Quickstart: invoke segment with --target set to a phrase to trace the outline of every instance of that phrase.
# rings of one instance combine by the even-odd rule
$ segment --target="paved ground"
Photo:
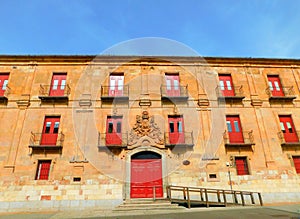
[[[208,219],[244,219],[257,219],[261,218],[266,219],[270,218],[283,219],[300,219],[300,204],[298,205],[286,205],[267,207],[251,207],[213,208],[196,208],[190,209],[168,210],[145,210],[133,211],[119,212],[121,211],[99,210],[95,209],[93,210],[75,211],[53,212],[24,213],[5,213],[0,214],[0,219],[41,219],[84,218],[92,218],[125,219],[133,219],[137,218],[148,219],[180,219],[184,218],[193,219],[203,218]]]

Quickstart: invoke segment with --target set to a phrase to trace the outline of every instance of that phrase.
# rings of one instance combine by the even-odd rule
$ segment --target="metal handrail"
[[[166,145],[181,145],[183,144],[188,145],[192,145],[194,144],[193,133],[194,132],[175,132],[171,133],[169,132],[165,132],[164,135],[164,140]],[[178,141],[173,142],[171,137],[170,139],[170,134],[177,134],[180,136],[180,140],[179,138]]]
[[[249,131],[242,131],[243,138],[244,142],[243,140],[242,144],[254,144],[254,141],[253,130]],[[230,139],[228,131],[226,130],[223,135],[224,143],[227,144],[236,144]]]
[[[111,98],[118,97],[128,97],[129,95],[129,85],[121,85],[119,86],[101,86],[101,97],[113,97]],[[119,91],[114,94],[110,93],[113,91],[115,91],[113,90]],[[123,88],[121,89],[118,88]]]
[[[54,85],[46,85],[40,84],[40,88],[39,93],[40,96],[53,96],[51,95],[50,94],[51,87]],[[63,95],[58,95],[61,96],[68,96],[70,94],[71,90],[69,85],[67,84],[65,85],[64,86],[64,91]],[[60,87],[60,85],[57,86]]]
[[[41,142],[43,135],[50,135],[47,133],[35,133],[31,132],[31,135],[29,145],[32,146],[48,146],[46,145],[42,145]],[[57,133],[57,137],[55,145],[47,145],[50,146],[63,146],[64,139],[65,135],[61,132],[59,133]]]
[[[298,140],[296,141],[286,141],[286,139],[283,132],[281,131],[280,130],[277,134],[279,139],[280,139],[281,144],[292,143],[300,143],[299,139],[300,133],[300,131],[296,131],[295,133],[297,137]]]
[[[244,95],[243,87],[242,85],[240,86],[232,86],[232,88],[234,93],[233,97],[243,97]],[[227,95],[223,95],[223,94],[222,90],[223,91],[225,87],[223,86],[218,86],[214,89],[216,90],[217,97],[228,97]]]
[[[161,96],[170,97],[188,97],[188,85],[182,86],[171,86],[161,85],[160,92],[161,90]],[[171,94],[173,92],[177,92],[175,91],[179,91],[179,95]],[[167,93],[170,92],[169,94]]]
[[[107,135],[109,135],[110,133],[98,133],[98,145],[99,147],[106,146],[112,146],[127,147],[128,143],[128,134],[127,132],[125,133],[121,133],[119,134],[115,133],[111,133],[111,134],[115,135],[117,135],[115,134],[120,135],[121,139],[121,142],[116,144],[115,143],[111,144],[110,145],[107,141]]]
[[[295,92],[293,86],[281,86],[280,89],[283,93],[285,97],[295,96]],[[268,93],[269,97],[278,97],[273,95],[272,96],[272,92],[270,88],[271,87],[267,87],[265,90],[267,95]],[[272,88],[275,89],[277,88]]]

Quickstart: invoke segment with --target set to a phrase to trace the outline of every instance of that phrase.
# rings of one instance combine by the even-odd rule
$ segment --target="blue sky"
[[[83,54],[97,55],[117,44],[138,38],[151,37],[168,39],[191,48],[198,54],[204,56],[249,57],[294,58],[300,58],[300,0],[294,0],[164,0],[53,0],[46,1],[36,0],[0,0],[0,24],[1,28],[0,41],[0,54],[58,54],[72,54],[76,55]],[[136,52],[129,49],[122,52],[129,53]]]

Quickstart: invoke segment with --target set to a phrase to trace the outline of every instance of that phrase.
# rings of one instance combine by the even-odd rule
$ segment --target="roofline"
[[[222,64],[240,64],[249,65],[253,64],[268,65],[300,65],[300,59],[288,58],[263,58],[241,57],[222,57],[200,56],[149,56],[127,55],[8,55],[2,54],[4,55],[0,55],[0,62],[39,62],[67,62],[65,63],[74,62],[108,62],[106,61],[115,62],[126,62],[137,61],[146,62],[165,61],[172,62],[191,63],[195,63]]]

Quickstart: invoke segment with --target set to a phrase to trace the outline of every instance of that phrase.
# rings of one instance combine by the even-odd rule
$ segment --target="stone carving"
[[[160,144],[161,146],[164,142],[163,141],[162,134],[159,127],[158,126],[155,122],[153,116],[149,117],[149,113],[147,111],[143,111],[142,116],[138,115],[136,117],[136,122],[131,131],[129,135],[129,138],[128,145],[132,145],[136,144],[141,137],[147,136],[152,139],[153,139],[156,144]]]

